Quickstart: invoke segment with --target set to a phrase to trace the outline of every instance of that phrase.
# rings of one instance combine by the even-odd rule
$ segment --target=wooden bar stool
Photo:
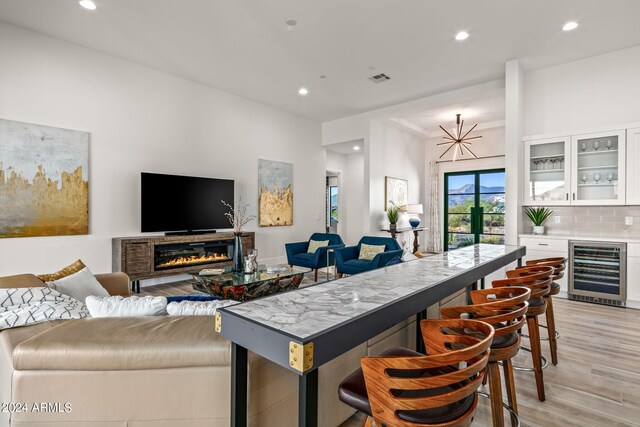
[[[546,400],[544,387],[543,370],[547,364],[546,358],[542,357],[538,316],[546,313],[547,302],[544,296],[549,294],[552,281],[553,268],[548,266],[529,266],[507,271],[507,279],[493,280],[492,285],[495,288],[518,286],[519,287],[523,286],[531,289],[531,294],[526,315],[526,320],[529,332],[530,349],[522,346],[520,348],[531,353],[532,356],[533,368],[527,368],[515,366],[512,369],[534,372],[535,376],[538,399],[542,401]]]
[[[556,328],[552,296],[559,294],[561,287],[557,281],[563,278],[566,267],[567,259],[563,257],[557,257],[553,258],[546,258],[526,261],[526,266],[549,266],[554,268],[550,293],[544,297],[547,302],[547,306],[546,315],[547,325],[539,325],[548,330],[548,338],[542,338],[540,339],[548,340],[550,344],[551,360],[553,365],[557,365],[558,361],[557,352],[557,339],[559,338],[559,334]]]
[[[365,426],[372,426],[372,417],[378,427],[414,427],[418,426],[465,427],[471,424],[478,400],[476,392],[484,377],[494,332],[490,325],[482,321],[457,319],[453,320],[423,320],[420,324],[428,356],[403,348],[395,348],[384,353],[379,357],[364,357],[361,361],[362,368],[345,378],[339,387],[340,400],[367,415]]]
[[[491,402],[493,422],[494,427],[504,427],[503,406],[511,413],[513,426],[521,425],[517,414],[517,399],[511,360],[518,352],[521,339],[517,331],[522,328],[526,320],[526,314],[531,293],[530,289],[523,287],[504,287],[471,291],[470,295],[473,305],[453,307],[446,307],[441,309],[442,317],[446,319],[467,318],[487,322],[494,328],[495,334],[491,348],[488,366],[488,377]],[[504,373],[508,400],[509,404],[503,403],[500,373],[498,362],[502,362]]]

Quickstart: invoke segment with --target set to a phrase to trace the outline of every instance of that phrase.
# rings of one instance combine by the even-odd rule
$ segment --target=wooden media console
[[[123,272],[127,274],[131,281],[133,291],[140,293],[140,280],[176,275],[199,269],[230,266],[232,262],[234,239],[233,231],[216,233],[191,235],[151,236],[121,237],[112,239],[112,263],[114,272]],[[243,232],[242,237],[243,252],[255,248],[255,232]]]

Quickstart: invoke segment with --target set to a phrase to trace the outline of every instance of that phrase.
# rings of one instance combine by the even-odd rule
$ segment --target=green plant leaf
[[[532,207],[525,209],[525,213],[527,216],[535,226],[542,226],[547,219],[555,212],[549,208],[545,207]]]

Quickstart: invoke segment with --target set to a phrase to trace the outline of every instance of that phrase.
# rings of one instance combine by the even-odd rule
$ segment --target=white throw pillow
[[[166,310],[168,315],[175,316],[208,315],[214,316],[217,308],[233,305],[238,303],[237,301],[229,300],[216,300],[212,301],[188,301],[172,302],[168,304]]]
[[[56,280],[46,282],[47,286],[73,298],[84,303],[87,297],[91,295],[96,296],[103,296],[108,297],[109,293],[102,286],[88,268],[89,267],[84,267],[78,272]]]
[[[89,313],[81,302],[57,291],[46,287],[36,287],[32,288],[10,288],[0,289],[0,330],[21,326],[25,326],[53,320],[72,319],[78,319],[87,317]]]
[[[121,296],[104,297],[88,296],[86,300],[86,304],[90,314],[93,317],[124,317],[147,316],[160,316],[166,314],[167,300],[165,297],[157,296],[147,296],[143,297],[133,296],[125,298]]]

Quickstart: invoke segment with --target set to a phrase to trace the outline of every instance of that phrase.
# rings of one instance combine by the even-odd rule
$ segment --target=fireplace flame
[[[211,262],[215,262],[224,261],[229,259],[225,254],[214,253],[207,255],[194,255],[186,257],[181,256],[164,262],[156,266],[156,268],[161,268],[174,267],[185,266],[204,263]]]

